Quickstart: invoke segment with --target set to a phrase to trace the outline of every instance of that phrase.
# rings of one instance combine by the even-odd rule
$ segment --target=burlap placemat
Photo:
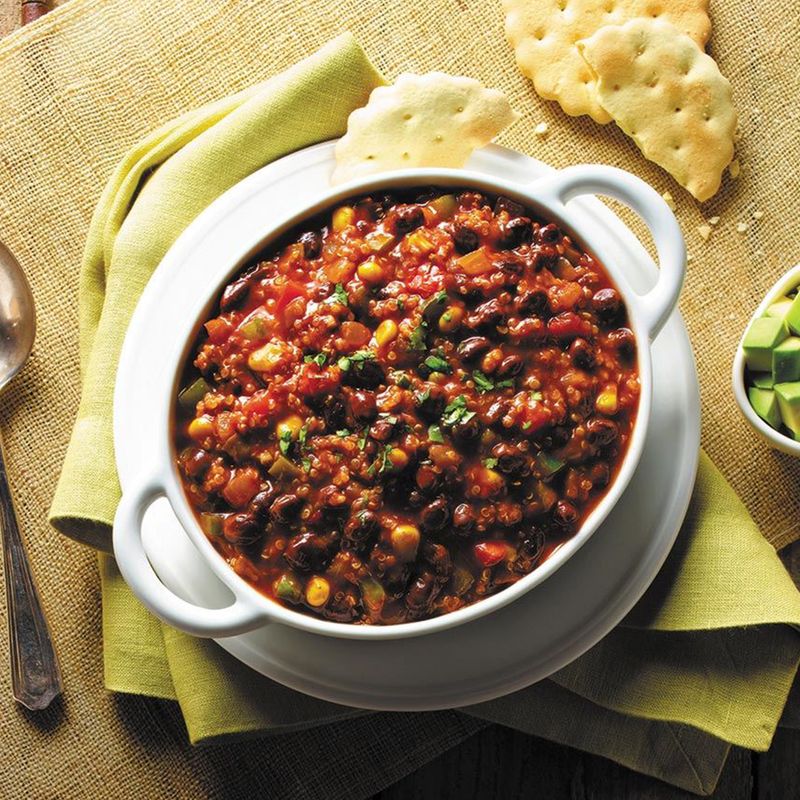
[[[103,695],[98,587],[93,555],[47,528],[45,517],[79,398],[77,351],[77,266],[90,217],[107,177],[123,152],[152,128],[183,111],[242,88],[286,68],[340,31],[350,29],[389,78],[404,70],[440,69],[467,73],[505,90],[523,117],[501,141],[559,166],[578,160],[602,161],[627,168],[674,195],[693,258],[682,304],[696,350],[703,394],[704,443],[774,545],[781,546],[799,536],[795,501],[800,473],[797,463],[767,450],[745,427],[730,399],[728,372],[735,341],[761,291],[798,258],[800,238],[793,211],[799,199],[796,109],[786,100],[798,97],[797,47],[800,15],[794,2],[755,7],[743,0],[712,4],[714,54],[733,83],[741,118],[741,176],[702,210],[661,171],[643,160],[634,146],[615,129],[565,117],[557,108],[540,101],[516,70],[502,34],[499,4],[473,0],[444,0],[416,5],[365,0],[241,3],[205,0],[171,8],[167,17],[156,2],[73,0],[39,23],[0,42],[0,236],[19,257],[32,282],[39,313],[39,333],[34,358],[2,401],[7,460],[33,560],[51,617],[69,690],[66,706],[36,720],[19,715],[11,702],[7,672],[0,673],[0,745],[6,765],[3,796],[97,797],[116,789],[155,785],[172,796],[219,795],[230,762],[186,753],[181,725],[158,705],[133,703]],[[435,716],[440,741],[451,743],[468,734],[463,723]],[[707,243],[696,234],[696,226],[713,214],[722,219]],[[115,787],[93,765],[102,747],[102,759],[115,764]],[[547,120],[551,134],[543,140],[533,135],[533,124]],[[14,753],[37,752],[42,757],[21,766]],[[246,774],[267,779],[270,770],[263,763]],[[205,768],[192,772],[192,761],[202,758]],[[745,234],[735,232],[740,221],[750,223]],[[402,759],[397,776],[414,764]],[[70,724],[55,725],[61,714]]]

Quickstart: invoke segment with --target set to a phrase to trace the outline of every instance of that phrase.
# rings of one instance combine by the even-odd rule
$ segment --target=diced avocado
[[[791,382],[776,384],[774,390],[777,400],[783,423],[790,429],[796,438],[800,435],[800,381]]]
[[[759,416],[772,427],[777,429],[781,423],[781,416],[776,395],[774,391],[767,389],[760,389],[756,387],[750,387],[748,390],[748,397],[752,407]]]
[[[768,317],[772,317],[784,320],[787,313],[792,305],[792,300],[787,297],[783,297],[771,304],[766,311],[764,316]]]
[[[746,364],[751,371],[770,371],[772,367],[772,350],[786,338],[788,333],[782,320],[769,317],[754,319],[746,333],[743,342],[743,347]]]
[[[785,314],[784,321],[791,331],[793,333],[800,335],[800,295],[798,295],[792,300],[791,305]]]
[[[771,372],[768,373],[754,373],[752,377],[752,385],[761,389],[773,389],[775,381]]]
[[[782,383],[800,380],[800,337],[791,336],[774,348],[772,355],[772,370],[775,383]]]

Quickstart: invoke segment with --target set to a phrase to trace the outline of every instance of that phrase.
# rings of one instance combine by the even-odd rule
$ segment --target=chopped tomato
[[[227,320],[218,317],[210,320],[204,324],[208,335],[209,341],[215,345],[223,343],[228,337],[232,329],[231,325]]]
[[[561,339],[571,339],[583,336],[590,336],[592,330],[589,322],[573,312],[568,311],[559,314],[548,321],[547,328],[549,334]]]
[[[336,367],[330,367],[325,369],[321,369],[314,363],[304,364],[299,377],[297,388],[299,394],[305,396],[313,396],[333,391],[340,384],[340,370]]]
[[[491,540],[477,543],[473,549],[474,554],[479,563],[485,567],[490,567],[496,565],[505,558],[508,551],[508,546],[504,541],[498,540]]]
[[[237,469],[229,480],[222,493],[227,502],[235,508],[240,508],[246,505],[260,489],[260,481],[258,472],[254,468],[246,467],[247,468]]]

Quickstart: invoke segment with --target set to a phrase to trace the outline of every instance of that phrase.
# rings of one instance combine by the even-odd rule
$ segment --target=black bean
[[[492,449],[492,456],[497,459],[496,469],[504,474],[517,478],[523,477],[530,473],[530,465],[529,458],[514,444],[505,442],[495,445]]]
[[[349,519],[344,528],[342,543],[344,547],[357,551],[362,551],[369,546],[380,531],[379,519],[375,513],[365,510],[357,513]]]
[[[199,448],[189,448],[181,453],[180,462],[184,472],[188,477],[196,479],[202,479],[214,461],[214,457],[208,452]]]
[[[396,207],[393,230],[396,235],[404,235],[424,224],[424,214],[421,207],[414,205],[400,205]]]
[[[549,223],[538,230],[536,239],[537,243],[548,244],[556,244],[561,240],[562,234],[558,226],[552,223]]]
[[[322,613],[325,618],[337,622],[345,623],[354,621],[361,614],[361,601],[353,589],[348,588],[335,592],[330,598],[323,608]]]
[[[240,279],[226,286],[220,301],[220,310],[224,312],[234,308],[242,304],[245,300],[249,293],[251,284],[247,279]]]
[[[276,495],[276,490],[272,483],[268,481],[262,485],[262,490],[257,493],[250,501],[248,508],[249,512],[253,514],[260,519],[266,519],[270,512],[271,505]]]
[[[378,362],[372,359],[361,361],[351,361],[349,369],[344,372],[342,378],[344,384],[351,386],[361,388],[375,389],[386,380],[383,368]]]
[[[377,409],[376,400],[374,392],[363,390],[355,390],[349,398],[350,411],[357,422],[368,422],[376,418],[378,413]]]
[[[448,523],[450,519],[450,509],[448,503],[444,498],[441,497],[427,504],[420,512],[420,524],[423,530],[428,533],[439,531],[443,529]]]
[[[635,355],[636,349],[635,337],[630,329],[626,328],[621,328],[611,331],[608,335],[608,341],[617,351],[621,360],[628,362],[632,361]]]
[[[456,225],[453,235],[454,246],[457,252],[461,254],[465,254],[473,251],[477,249],[480,243],[479,235],[470,228],[464,225]]]
[[[605,462],[597,462],[591,466],[589,473],[589,477],[592,482],[594,488],[601,488],[607,485],[610,479],[610,468]]]
[[[467,326],[473,329],[490,329],[502,324],[505,320],[505,314],[496,297],[481,304],[475,308],[473,312],[468,315],[466,322]]]
[[[618,322],[624,307],[619,293],[614,288],[605,288],[597,291],[592,298],[592,308],[601,323],[606,326],[612,326]]]
[[[618,437],[619,432],[617,424],[612,420],[604,419],[599,417],[590,419],[586,424],[586,439],[590,444],[601,447],[611,443]]]
[[[346,409],[345,402],[342,396],[338,394],[325,396],[322,407],[322,414],[327,430],[333,432],[344,428],[346,424]]]
[[[319,496],[319,501],[322,506],[330,511],[341,512],[347,510],[347,499],[345,493],[338,487],[332,484],[329,484],[320,489]]]
[[[523,205],[509,198],[500,195],[495,202],[494,213],[497,217],[502,211],[506,211],[510,217],[519,217],[525,215],[525,209]]]
[[[474,441],[481,435],[481,427],[476,416],[471,418],[457,422],[451,429],[452,436],[461,443],[468,443]]]
[[[429,382],[421,392],[414,393],[414,399],[417,411],[426,421],[433,422],[438,421],[442,414],[446,405],[446,397],[443,389],[435,384]]]
[[[452,561],[448,549],[443,544],[431,542],[427,540],[423,540],[420,549],[422,559],[430,565],[440,585],[446,581],[452,571]]]
[[[513,249],[531,241],[533,232],[531,220],[526,217],[514,217],[504,224],[500,224],[500,237],[498,241],[498,247],[502,249]]]
[[[475,515],[473,510],[470,505],[466,503],[461,503],[454,509],[452,517],[452,523],[456,533],[463,535],[467,535],[473,530],[475,523]]]
[[[473,361],[483,356],[492,347],[491,342],[487,338],[479,336],[475,336],[464,339],[458,346],[457,353],[460,358],[466,361]]]
[[[556,525],[567,530],[571,530],[574,526],[578,519],[579,514],[574,505],[564,500],[559,500],[556,504],[553,510],[553,520]]]
[[[509,409],[509,403],[505,400],[498,400],[493,403],[482,416],[484,423],[490,426],[494,426],[500,423],[502,419],[507,413]]]
[[[271,503],[270,510],[270,515],[274,522],[281,524],[289,524],[297,518],[303,505],[304,501],[296,494],[289,493],[280,496]]]
[[[322,237],[318,231],[309,231],[304,233],[300,236],[298,241],[303,246],[305,258],[310,260],[318,258],[321,253],[322,245]]]
[[[579,369],[590,370],[595,366],[596,360],[595,348],[586,340],[582,338],[577,338],[571,344],[568,351],[572,364]]]
[[[536,290],[534,291],[526,291],[518,295],[514,298],[513,305],[514,309],[519,315],[526,316],[533,315],[540,316],[545,314],[549,308],[549,301],[547,293],[542,290]]]
[[[517,503],[505,501],[498,504],[496,518],[498,523],[505,527],[513,527],[517,525],[522,521],[523,515],[522,506]]]
[[[226,540],[232,544],[240,546],[246,546],[251,545],[260,540],[264,532],[263,526],[261,526],[252,514],[246,513],[239,513],[226,518],[223,524],[223,535]]]
[[[435,575],[429,571],[425,571],[413,581],[409,588],[405,600],[406,608],[408,609],[409,615],[413,618],[426,614],[431,608],[439,592],[439,587]]]
[[[520,374],[524,366],[524,362],[521,356],[515,354],[505,357],[499,364],[495,372],[496,377],[500,379],[506,379],[515,377]]]
[[[303,571],[319,571],[325,569],[332,558],[333,554],[332,544],[329,538],[307,532],[298,534],[290,540],[283,554],[284,559],[294,568]]]

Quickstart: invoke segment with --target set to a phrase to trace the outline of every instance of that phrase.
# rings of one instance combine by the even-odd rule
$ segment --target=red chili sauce
[[[439,616],[475,602],[520,580],[574,534],[607,490],[629,445],[640,394],[635,342],[621,297],[601,265],[561,230],[511,199],[443,189],[357,198],[306,223],[245,268],[223,289],[214,315],[206,321],[189,353],[176,406],[175,455],[187,497],[210,541],[233,569],[265,595],[292,609],[341,623],[390,624]]]

